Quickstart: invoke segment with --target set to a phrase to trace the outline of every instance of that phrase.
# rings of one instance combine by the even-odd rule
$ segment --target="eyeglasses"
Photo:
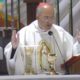
[[[53,15],[52,17],[48,16],[44,16],[44,18],[43,16],[44,20],[53,21],[54,19]]]

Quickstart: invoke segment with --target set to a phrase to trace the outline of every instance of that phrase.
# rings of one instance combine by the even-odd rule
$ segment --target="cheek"
[[[54,22],[54,20],[51,20],[50,23],[53,24]]]
[[[79,40],[77,41],[80,41],[80,37],[76,38]]]
[[[40,25],[45,25],[46,23],[46,21],[42,19],[41,19],[38,21],[42,24]]]

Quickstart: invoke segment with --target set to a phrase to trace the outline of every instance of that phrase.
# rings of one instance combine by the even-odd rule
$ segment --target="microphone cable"
[[[56,39],[52,31],[49,31],[48,34],[49,35],[53,37],[55,41],[59,51],[61,56],[64,63],[64,67],[66,71],[66,74],[69,74],[69,70],[67,69],[67,65],[65,63],[65,59],[64,59],[61,51],[58,44]]]

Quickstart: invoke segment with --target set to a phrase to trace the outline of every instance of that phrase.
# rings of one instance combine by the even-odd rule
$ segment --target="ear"
[[[36,15],[36,19],[39,19],[39,15]]]

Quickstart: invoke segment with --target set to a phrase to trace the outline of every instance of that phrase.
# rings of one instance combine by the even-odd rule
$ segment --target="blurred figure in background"
[[[80,30],[78,30],[75,37],[75,41],[73,47],[73,56],[79,56],[80,54]]]

